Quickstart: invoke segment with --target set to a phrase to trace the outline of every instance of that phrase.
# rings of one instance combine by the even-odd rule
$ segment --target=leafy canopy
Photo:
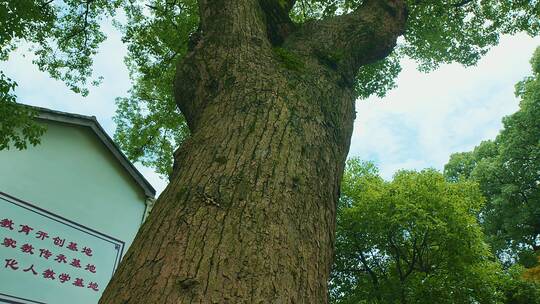
[[[523,266],[518,264],[514,265],[504,272],[499,283],[499,289],[505,297],[503,303],[514,304],[540,304],[540,283],[534,279],[529,278],[530,274],[528,272]]]
[[[445,168],[445,176],[452,181],[457,181],[469,179],[478,182],[487,200],[487,204],[480,214],[481,221],[492,245],[502,259],[511,262],[517,257],[524,266],[531,266],[536,263],[535,252],[540,249],[540,48],[538,48],[531,60],[533,75],[526,78],[516,85],[516,95],[521,99],[518,112],[503,118],[503,128],[495,140],[483,142],[472,151],[453,154]]]
[[[461,181],[454,183],[447,182],[441,174],[433,170],[397,172],[392,181],[383,181],[373,164],[351,159],[347,164],[342,184],[342,194],[338,211],[336,239],[336,256],[330,283],[331,297],[334,303],[499,303],[503,296],[497,289],[500,271],[498,264],[492,261],[490,252],[476,218],[476,214],[484,204],[484,199],[475,182]]]
[[[128,46],[127,64],[129,68],[133,86],[128,96],[117,99],[118,109],[116,116],[118,127],[115,138],[131,160],[155,167],[162,175],[170,172],[173,149],[189,134],[183,118],[174,104],[172,86],[175,64],[185,56],[192,36],[196,36],[198,25],[198,13],[196,0],[5,0],[0,2],[0,60],[6,60],[9,53],[21,45],[28,45],[36,55],[35,64],[54,78],[63,80],[73,91],[87,95],[89,86],[101,83],[102,78],[92,74],[92,60],[105,36],[101,29],[105,19],[114,17],[118,10],[124,14],[115,22],[124,34],[123,40]],[[409,19],[406,33],[394,52],[385,59],[361,68],[358,72],[356,84],[357,95],[362,99],[372,95],[384,96],[387,91],[395,86],[395,79],[401,69],[400,58],[407,56],[419,61],[421,70],[429,71],[444,63],[456,62],[471,66],[497,42],[500,35],[524,31],[531,35],[540,33],[540,1],[492,0],[407,0],[409,7]],[[328,18],[351,12],[362,4],[362,0],[298,0],[290,13],[291,19],[300,25],[308,20]],[[13,87],[3,75],[0,86],[9,89],[0,91],[0,103],[13,105]],[[13,116],[20,126],[30,125],[29,114]],[[12,131],[2,126],[1,141],[9,142]],[[31,135],[23,135],[22,139],[38,140]],[[2,116],[0,123],[8,118]]]
[[[8,60],[9,54],[21,46],[27,46],[35,55],[33,62],[40,70],[48,72],[52,78],[63,80],[70,89],[85,96],[88,94],[87,83],[98,85],[102,77],[93,77],[92,72],[93,57],[97,52],[99,46],[106,38],[100,29],[102,19],[107,16],[113,16],[115,12],[120,6],[122,0],[90,0],[86,1],[70,0],[57,1],[49,0],[5,0],[0,2],[0,61]],[[34,123],[33,118],[35,113],[29,109],[17,105],[14,91],[17,84],[4,71],[0,71],[0,150],[13,147],[24,150],[28,143],[35,145],[45,130]]]

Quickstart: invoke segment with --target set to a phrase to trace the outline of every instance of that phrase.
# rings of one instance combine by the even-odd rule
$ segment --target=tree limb
[[[394,259],[396,263],[396,266],[400,281],[403,282],[406,278],[401,267],[401,262],[402,258],[398,247],[393,241],[393,239],[391,235],[389,235],[388,238],[389,243],[393,249],[395,256],[394,254]],[[402,259],[404,260],[406,259],[404,258]]]
[[[377,276],[375,272],[370,268],[368,263],[362,251],[359,256],[361,262],[371,278],[373,284],[376,289],[378,289],[379,281]]]
[[[55,0],[48,0],[44,2],[43,2],[41,6],[41,9],[45,9],[45,7],[46,7],[54,1]]]
[[[404,33],[407,17],[407,7],[404,0],[368,0],[352,13],[333,17],[327,19],[308,22],[286,40],[285,46],[300,53],[307,55],[315,55],[323,61],[334,61],[334,68],[338,69],[352,80],[360,67],[384,58],[394,49],[398,37]]]
[[[455,4],[452,5],[457,8],[464,6],[469,3],[474,1],[472,0],[463,0]]]

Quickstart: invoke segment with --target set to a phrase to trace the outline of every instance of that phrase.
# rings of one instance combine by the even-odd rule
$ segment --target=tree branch
[[[398,273],[400,281],[403,282],[406,278],[401,267],[401,262],[402,258],[398,247],[393,241],[393,239],[391,235],[388,235],[388,239],[389,243],[393,249],[395,256],[394,254],[394,259],[396,262],[396,266]],[[402,259],[404,260],[406,259],[404,258]]]
[[[349,79],[354,79],[358,70],[362,66],[384,58],[394,49],[398,37],[404,33],[407,17],[407,7],[404,0],[368,0],[352,13],[333,17],[327,19],[308,22],[286,40],[284,46],[303,54],[317,56],[322,63],[326,63],[344,73]]]
[[[88,45],[88,33],[89,21],[88,21],[90,10],[90,4],[95,0],[89,0],[84,2],[84,10],[81,14],[77,16],[77,22],[72,31],[66,36],[61,38],[58,42],[59,45],[63,44],[82,33],[84,35],[84,39],[82,49],[83,51],[87,51]],[[78,25],[80,21],[83,25]]]
[[[417,239],[415,238],[413,239],[412,250],[412,255],[410,264],[406,259],[405,261],[407,262],[408,266],[408,268],[405,274],[405,277],[407,277],[413,272],[416,262],[417,262],[418,252],[416,249],[417,243]]]
[[[83,47],[85,51],[87,49],[88,37],[88,29],[87,31],[88,25],[88,18],[90,10],[90,3],[94,1],[95,0],[87,0],[85,3],[84,26],[83,24],[84,32],[84,43]]]
[[[54,1],[55,0],[48,0],[44,2],[43,2],[41,6],[41,9],[45,9],[45,7],[46,7]]]
[[[361,262],[371,278],[373,284],[376,289],[378,289],[379,281],[377,276],[375,272],[370,268],[368,263],[362,251],[359,256]]]
[[[463,0],[453,5],[454,7],[458,8],[463,6],[471,2],[473,2],[473,0]]]
[[[381,274],[382,277],[386,279],[387,275],[387,273],[385,269],[383,268],[379,262],[379,260],[376,255],[375,253],[374,255],[372,248],[369,253],[370,253],[371,259],[375,265],[379,270]]]

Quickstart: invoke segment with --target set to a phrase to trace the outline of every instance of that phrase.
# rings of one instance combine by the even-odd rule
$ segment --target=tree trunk
[[[348,152],[355,113],[351,69],[385,56],[392,49],[401,30],[395,30],[390,37],[372,33],[361,36],[357,42],[361,48],[362,41],[381,40],[380,45],[364,48],[361,55],[346,55],[332,62],[328,49],[350,42],[333,37],[346,22],[359,22],[338,17],[326,22],[314,22],[290,34],[281,30],[284,43],[280,48],[273,47],[268,28],[267,23],[272,21],[258,3],[246,0],[224,1],[200,1],[201,37],[178,67],[175,88],[177,103],[187,119],[192,135],[175,154],[175,169],[169,185],[159,198],[150,216],[140,231],[99,303],[327,303],[327,280],[330,271],[334,238],[335,211],[344,163]],[[357,29],[366,32],[366,26]]]

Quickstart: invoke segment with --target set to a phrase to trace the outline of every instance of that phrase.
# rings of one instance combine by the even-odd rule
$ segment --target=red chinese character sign
[[[0,191],[0,302],[15,303],[35,303],[62,304],[66,303],[95,304],[112,276],[121,259],[124,247],[124,242],[40,208],[33,204],[19,200]]]

